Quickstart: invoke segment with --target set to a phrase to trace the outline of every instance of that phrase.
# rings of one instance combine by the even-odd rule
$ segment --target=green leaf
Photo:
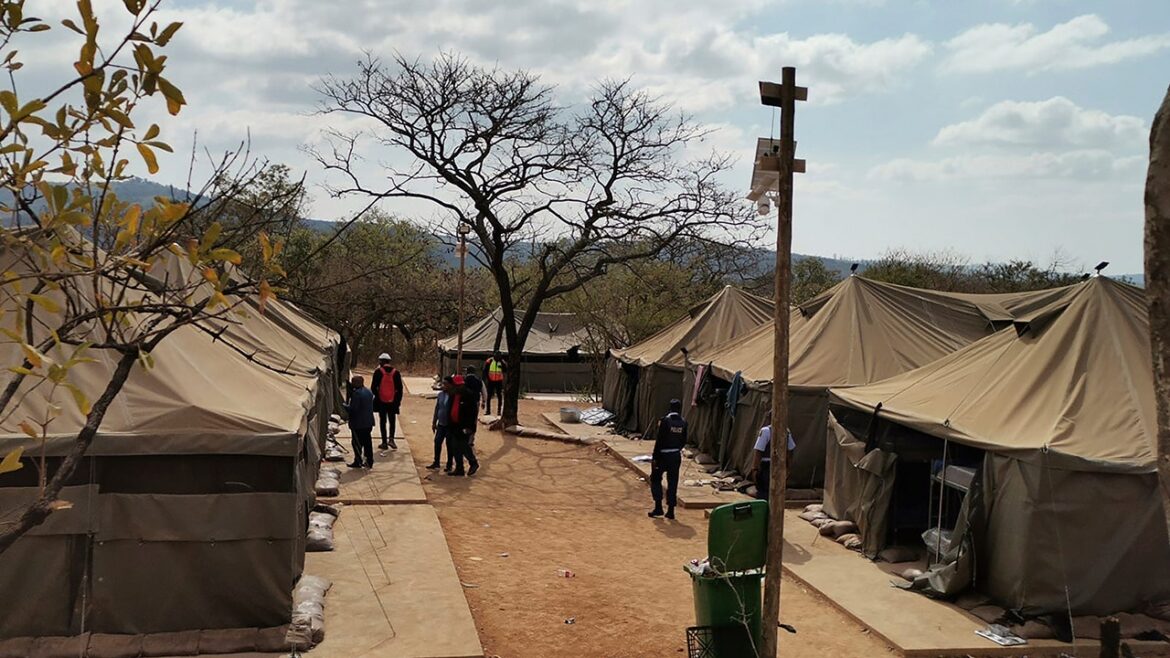
[[[20,461],[23,452],[23,448],[19,447],[4,456],[3,460],[0,460],[0,474],[16,471],[23,467]]]
[[[208,257],[213,260],[223,261],[228,262],[234,265],[240,265],[242,261],[241,255],[233,250],[226,248],[218,248],[210,250]]]
[[[218,221],[214,221],[208,228],[199,244],[199,252],[207,252],[215,245],[221,234],[222,230],[222,226]]]
[[[84,415],[88,416],[92,408],[88,399],[84,393],[76,386],[68,386],[78,410]]]
[[[180,29],[183,24],[180,22],[173,22],[166,27],[158,36],[155,41],[158,46],[162,47],[167,45],[176,32]]]

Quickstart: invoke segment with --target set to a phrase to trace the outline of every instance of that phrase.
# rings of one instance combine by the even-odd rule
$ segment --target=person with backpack
[[[373,373],[371,388],[374,394],[374,407],[378,414],[380,432],[382,440],[379,448],[383,450],[388,448],[398,450],[394,438],[396,431],[396,418],[399,413],[404,390],[401,375],[398,370],[391,365],[391,356],[387,353],[383,353],[378,356],[379,366]]]
[[[486,385],[485,414],[491,414],[491,405],[493,397],[497,399],[498,409],[502,414],[503,394],[506,366],[498,351],[485,361],[482,374]]]
[[[448,475],[455,476],[474,475],[478,469],[479,465],[472,448],[477,423],[478,403],[478,395],[469,390],[464,376],[458,374],[452,378],[454,386],[451,397],[448,429],[450,445],[455,461],[455,467]],[[464,460],[468,461],[469,467],[465,472]]]

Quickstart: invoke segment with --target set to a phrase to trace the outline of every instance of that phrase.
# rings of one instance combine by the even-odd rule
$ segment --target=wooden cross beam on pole
[[[782,84],[760,81],[761,104],[780,108],[780,136],[774,162],[758,159],[757,168],[775,166],[777,175],[775,192],[778,211],[775,274],[774,317],[775,333],[772,391],[772,417],[770,451],[769,517],[762,617],[762,646],[759,651],[760,657],[775,658],[778,652],[777,632],[780,610],[784,509],[787,475],[787,445],[789,398],[788,384],[789,364],[789,301],[790,297],[793,177],[795,171],[804,171],[804,162],[795,160],[794,114],[796,101],[807,101],[808,88],[796,86],[796,68],[785,66],[782,70]]]

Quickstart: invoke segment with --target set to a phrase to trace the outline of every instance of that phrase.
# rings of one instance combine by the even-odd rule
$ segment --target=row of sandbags
[[[342,419],[338,414],[332,414],[328,422],[327,433],[328,440],[323,459],[325,462],[342,462],[346,459],[344,451],[337,441],[336,438],[340,432]]]
[[[818,529],[820,535],[832,538],[838,543],[852,550],[861,550],[862,540],[859,534],[857,525],[850,521],[837,521],[824,512],[822,504],[810,504],[798,516],[807,521]]]

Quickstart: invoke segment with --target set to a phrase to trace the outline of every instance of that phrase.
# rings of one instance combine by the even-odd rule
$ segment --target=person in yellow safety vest
[[[485,361],[483,368],[483,379],[486,385],[487,391],[485,402],[485,413],[491,414],[491,402],[494,396],[498,403],[498,411],[502,413],[504,383],[505,379],[506,365],[497,351]]]

